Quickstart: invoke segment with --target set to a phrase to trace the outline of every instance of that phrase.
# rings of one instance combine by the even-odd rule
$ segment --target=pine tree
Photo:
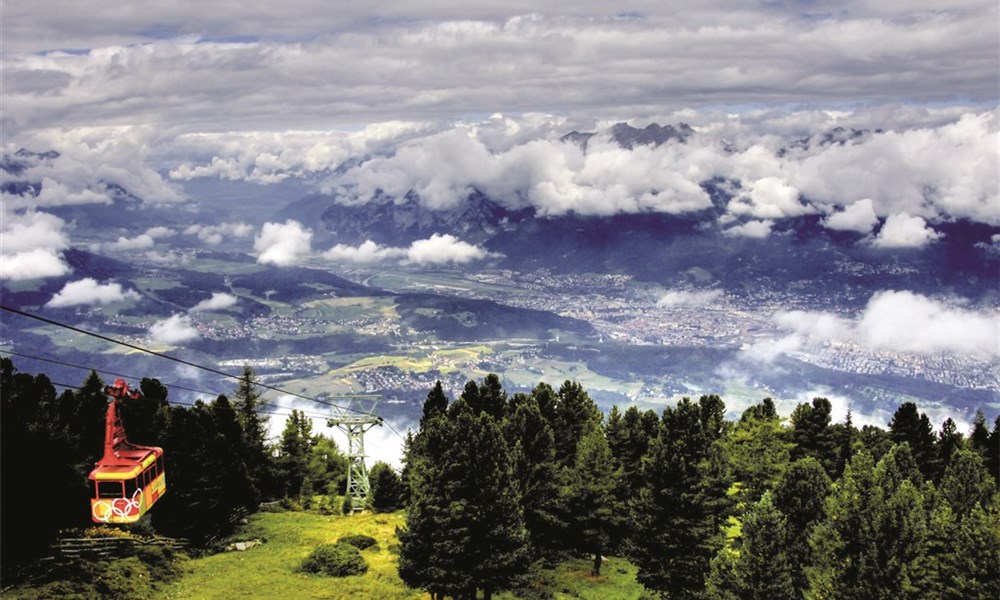
[[[496,374],[491,373],[485,377],[482,384],[479,389],[479,399],[482,411],[487,413],[498,422],[502,419],[506,412],[507,406],[507,395],[503,388],[499,378]]]
[[[412,493],[406,529],[397,531],[401,542],[399,572],[406,585],[423,588],[433,594],[473,596],[478,587],[488,599],[494,591],[509,588],[528,567],[528,556],[522,511],[512,470],[510,454],[499,427],[490,415],[476,411],[461,397],[450,406],[445,415],[430,419],[415,437],[408,459],[411,466]]]
[[[373,511],[377,513],[393,512],[402,508],[404,496],[402,480],[393,468],[385,462],[379,461],[374,464],[369,472],[369,476],[371,487],[371,506]]]
[[[964,437],[958,430],[956,423],[950,417],[945,419],[938,434],[937,449],[938,447],[938,464],[942,473],[946,470],[956,452],[964,447]],[[940,478],[940,473],[936,476],[936,480]]]
[[[514,478],[518,489],[531,552],[534,556],[551,557],[562,542],[566,525],[562,520],[559,499],[558,466],[555,461],[555,444],[552,429],[542,415],[534,396],[524,396],[516,400],[516,407],[504,424],[505,437],[511,450]]]
[[[780,511],[786,520],[787,555],[791,566],[793,585],[797,597],[801,598],[808,588],[808,581],[806,577],[806,568],[810,563],[810,550],[809,539],[815,526],[824,517],[824,506],[832,487],[832,482],[819,462],[814,457],[805,457],[791,464],[776,485],[772,494],[772,500],[776,509]]]
[[[874,425],[864,425],[858,433],[857,440],[862,448],[869,453],[872,458],[876,462],[886,455],[892,447],[893,443],[889,436],[888,432]]]
[[[565,466],[571,466],[575,460],[577,449],[577,445],[582,438],[593,430],[599,428],[603,416],[597,406],[578,382],[565,381],[557,393],[557,398],[554,412],[555,420],[553,426],[556,448],[556,459],[559,464]]]
[[[624,506],[630,498],[635,495],[642,483],[641,466],[642,457],[646,454],[650,441],[657,436],[659,427],[659,418],[653,410],[641,412],[633,404],[623,414],[619,412],[617,406],[611,408],[605,429],[607,441],[615,461],[615,467],[622,470],[621,484],[617,488],[616,494],[619,502]]]
[[[987,473],[979,454],[971,450],[961,449],[954,454],[946,469],[937,492],[933,498],[933,506],[929,520],[928,553],[926,564],[925,597],[932,600],[944,599],[955,600],[970,598],[1000,598],[1000,495],[996,494],[992,477]]]
[[[761,498],[764,492],[772,488],[788,467],[790,452],[792,446],[769,398],[761,403],[748,408],[723,442],[734,478],[740,485],[738,498],[749,506]]]
[[[255,509],[261,498],[273,498],[281,492],[275,488],[273,459],[267,448],[266,438],[267,432],[267,418],[261,416],[260,411],[264,403],[257,386],[257,379],[251,367],[245,366],[234,396],[235,401],[233,405],[242,430],[242,438],[238,453],[243,460],[252,484],[253,496],[247,500],[251,508]]]
[[[57,398],[52,384],[46,376],[18,373],[10,359],[0,357],[0,489],[4,492],[0,504],[0,522],[3,526],[0,542],[0,579],[6,580],[20,567],[35,560],[45,553],[60,529],[79,525],[90,520],[90,490],[86,474],[93,465],[90,454],[79,446],[77,433],[71,425],[81,425],[70,418],[62,418],[63,407],[76,407],[75,395],[69,391]],[[26,515],[43,515],[32,520],[30,527],[23,524]]]
[[[803,403],[798,405],[794,410],[791,416],[792,430],[791,434],[792,440],[795,444],[791,451],[791,457],[794,461],[807,456],[815,457],[824,468],[831,478],[837,476],[838,472],[839,451],[834,431],[831,426],[831,413],[832,407],[830,401],[825,398],[818,397],[813,399],[811,405]]]
[[[637,578],[645,586],[678,598],[693,598],[702,594],[710,560],[722,546],[721,525],[728,516],[729,500],[726,494],[731,482],[719,441],[718,406],[712,397],[703,397],[697,405],[685,397],[675,407],[664,410],[659,435],[651,443],[642,470],[644,483],[629,509],[630,539],[628,549],[629,558],[639,567]]]
[[[569,517],[569,530],[571,542],[576,549],[592,554],[594,559],[591,575],[596,576],[600,575],[602,555],[611,542],[613,533],[618,529],[619,504],[614,493],[621,474],[615,467],[612,456],[603,432],[595,428],[585,435],[578,444],[577,455],[573,466],[567,469],[562,495]]]
[[[907,402],[900,405],[894,414],[889,425],[889,435],[894,444],[908,443],[924,479],[931,480],[939,475],[936,441],[932,426],[926,414],[920,414],[915,403]]]
[[[993,428],[988,439],[986,458],[986,465],[993,477],[998,487],[1000,487],[1000,414],[995,418]]]
[[[279,453],[276,465],[282,493],[286,498],[296,498],[303,495],[307,491],[311,494],[311,490],[304,490],[304,485],[309,475],[308,471],[310,452],[314,442],[312,431],[312,420],[301,411],[293,410],[287,418],[278,447]]]
[[[423,410],[421,418],[421,424],[430,419],[437,416],[443,415],[448,406],[448,400],[443,390],[442,385],[440,380],[438,380],[428,395],[423,405]]]
[[[791,552],[787,544],[786,518],[773,504],[771,496],[768,492],[744,514],[740,540],[736,550],[723,550],[713,559],[711,571],[707,583],[707,595],[709,599],[772,600],[794,600],[800,597],[793,583],[794,563],[789,556]]]
[[[927,580],[926,559],[928,548],[927,514],[922,491],[915,482],[921,477],[907,445],[897,445],[874,468],[870,457],[865,451],[856,455],[837,484],[828,502],[825,518],[814,530],[811,539],[816,564],[810,571],[811,594],[816,597],[834,597],[848,600],[885,597],[896,598],[922,598],[922,582]]]

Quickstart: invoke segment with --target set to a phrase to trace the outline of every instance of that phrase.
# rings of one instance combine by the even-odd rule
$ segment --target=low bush
[[[363,574],[367,572],[369,566],[357,548],[349,544],[338,543],[318,546],[303,562],[300,568],[305,572],[335,577],[340,577]]]
[[[375,546],[377,550],[377,540],[370,536],[358,534],[351,534],[342,537],[337,540],[337,544],[341,543],[348,544],[355,547],[360,550],[364,550]]]

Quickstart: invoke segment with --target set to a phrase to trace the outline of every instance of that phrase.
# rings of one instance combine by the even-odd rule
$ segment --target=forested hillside
[[[496,375],[468,383],[459,398],[449,399],[439,384],[428,392],[418,430],[407,437],[402,474],[381,463],[371,469],[373,511],[404,510],[405,526],[398,528],[398,573],[404,584],[437,597],[486,598],[507,589],[519,597],[552,597],[552,590],[539,585],[539,570],[585,555],[596,578],[607,556],[623,556],[638,568],[636,578],[652,594],[668,598],[1000,598],[1000,417],[991,426],[980,413],[966,435],[949,418],[936,429],[913,403],[900,404],[887,428],[831,422],[831,403],[822,397],[800,405],[783,420],[769,398],[747,409],[737,421],[726,421],[724,400],[714,395],[679,400],[659,414],[633,406],[603,415],[582,386],[569,380],[557,389],[542,382],[528,393],[507,394]],[[233,513],[257,510],[262,500],[283,499],[286,506],[339,512],[331,499],[342,492],[346,461],[330,439],[313,434],[309,418],[293,411],[277,444],[267,444],[255,376],[247,369],[231,400],[224,396],[188,407],[169,404],[166,388],[154,379],[141,380],[142,399],[124,403],[125,426],[131,440],[165,448],[169,492],[132,531],[188,538],[194,547],[212,551],[214,540],[234,530]],[[61,530],[89,524],[87,474],[101,450],[106,403],[102,381],[93,372],[80,387],[58,393],[45,375],[26,375],[2,359],[2,564],[6,582],[43,554]]]

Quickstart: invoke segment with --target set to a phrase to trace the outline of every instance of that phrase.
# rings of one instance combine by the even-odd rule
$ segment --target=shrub
[[[375,546],[377,547],[377,540],[370,536],[358,534],[351,534],[337,539],[338,544],[342,543],[351,545],[360,550],[363,550]]]
[[[349,544],[338,543],[318,546],[302,563],[301,570],[306,572],[335,577],[340,577],[364,574],[368,569],[368,565],[357,548]]]

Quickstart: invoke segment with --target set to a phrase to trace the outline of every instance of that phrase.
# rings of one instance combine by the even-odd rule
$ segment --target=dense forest
[[[406,526],[399,529],[399,574],[406,584],[436,597],[473,598],[512,588],[530,598],[534,572],[573,555],[589,555],[593,574],[600,573],[604,555],[625,556],[638,567],[638,580],[652,593],[671,599],[818,598],[998,598],[1000,587],[1000,417],[990,426],[980,412],[966,435],[949,418],[937,430],[912,402],[899,405],[886,429],[832,422],[830,402],[822,397],[796,407],[788,419],[780,418],[770,398],[746,409],[737,421],[726,420],[724,400],[714,395],[683,399],[659,413],[632,407],[603,414],[579,383],[567,382],[557,389],[542,383],[528,393],[507,394],[495,374],[467,384],[460,397],[450,401],[439,383],[428,393],[417,431],[407,436],[402,474],[381,463],[371,468],[373,511],[406,510]],[[310,419],[297,411],[288,416],[279,442],[265,440],[266,417],[253,372],[247,368],[233,394],[185,407],[168,403],[166,388],[153,378],[140,381],[141,399],[125,402],[122,416],[130,440],[166,449],[168,493],[134,529],[188,539],[204,547],[233,529],[233,514],[256,510],[262,501],[282,499],[288,504],[335,511],[329,498],[342,493],[347,460],[330,439],[313,433]],[[2,571],[9,578],[44,553],[60,531],[89,523],[87,473],[101,452],[106,401],[102,380],[93,372],[79,388],[57,392],[46,376],[19,373],[9,359],[0,359]]]

